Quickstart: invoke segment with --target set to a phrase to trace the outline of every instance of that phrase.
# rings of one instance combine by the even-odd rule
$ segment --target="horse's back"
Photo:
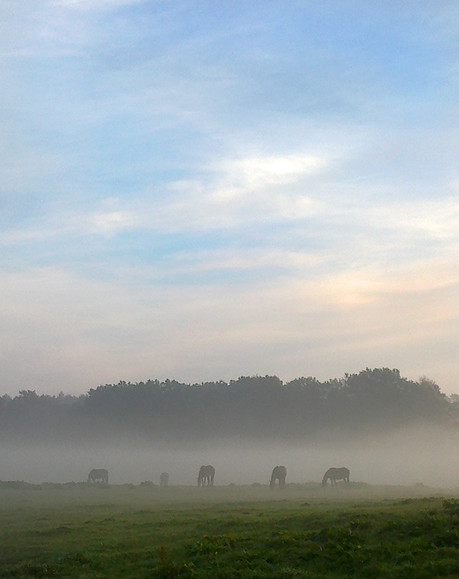
[[[286,475],[287,470],[285,466],[281,465],[277,465],[279,466],[275,466],[273,470],[272,475],[277,478],[278,476],[282,476]]]
[[[92,481],[101,480],[108,482],[108,473],[107,469],[92,469],[89,474],[88,479],[89,480],[94,480]]]

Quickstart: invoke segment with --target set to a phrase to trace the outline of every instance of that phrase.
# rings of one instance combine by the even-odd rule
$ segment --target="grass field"
[[[459,576],[459,501],[454,496],[421,487],[373,487],[355,484],[349,488],[329,489],[325,493],[319,484],[291,485],[283,491],[273,491],[262,485],[206,488],[174,487],[162,489],[149,484],[104,486],[80,484],[54,485],[29,485],[18,483],[0,483],[0,577],[132,578],[136,577],[271,578],[382,577],[400,578],[453,577]]]

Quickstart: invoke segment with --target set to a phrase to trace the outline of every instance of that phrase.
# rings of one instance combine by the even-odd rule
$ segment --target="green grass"
[[[130,578],[141,577],[173,578],[178,577],[228,578],[235,577],[260,578],[324,578],[333,577],[392,578],[455,577],[459,576],[459,501],[454,498],[420,495],[425,489],[354,487],[323,492],[319,485],[292,485],[283,492],[271,492],[265,487],[217,487],[213,489],[174,487],[162,490],[156,487],[124,485],[120,486],[55,485],[25,486],[2,483],[0,487],[0,577]]]

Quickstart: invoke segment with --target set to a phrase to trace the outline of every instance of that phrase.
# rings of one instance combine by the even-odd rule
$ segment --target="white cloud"
[[[436,200],[431,200],[411,202],[401,202],[392,212],[392,227],[413,231],[432,239],[449,239],[454,238],[459,239],[459,199],[456,197],[447,197]],[[380,214],[382,217],[387,212],[387,208],[379,207],[374,211],[374,215]]]
[[[143,4],[150,0],[53,0],[52,5],[68,8],[84,12],[93,11],[101,11],[110,10],[122,7]]]
[[[108,236],[112,236],[130,229],[136,228],[141,222],[138,215],[132,212],[124,211],[110,211],[93,215],[90,219],[89,231],[92,233]]]
[[[216,271],[223,270],[244,270],[252,272],[258,269],[281,269],[288,272],[297,272],[315,267],[327,261],[327,257],[323,255],[318,255],[311,252],[303,251],[282,250],[275,248],[229,248],[231,249],[187,252],[180,252],[171,259],[168,266],[176,273]]]
[[[294,154],[290,155],[276,155],[254,156],[228,161],[221,164],[221,168],[227,175],[226,179],[230,182],[234,183],[251,190],[258,189],[277,184],[286,184],[294,182],[305,176],[313,174],[324,168],[325,164],[325,160],[316,156],[304,154]]]

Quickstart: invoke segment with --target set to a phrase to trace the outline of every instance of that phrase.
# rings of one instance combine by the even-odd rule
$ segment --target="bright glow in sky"
[[[274,374],[285,380],[311,375],[323,380],[373,367],[397,368],[411,380],[427,374],[447,393],[459,392],[459,7],[455,0],[320,0],[185,1],[157,0],[0,0],[0,296],[2,393],[16,394],[22,388],[44,393],[81,393],[103,383],[171,378],[188,382],[237,378],[241,375]]]

